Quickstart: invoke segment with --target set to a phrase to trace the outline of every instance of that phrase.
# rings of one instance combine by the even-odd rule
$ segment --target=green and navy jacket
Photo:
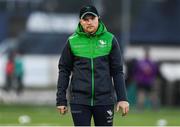
[[[97,105],[110,105],[115,104],[116,101],[126,101],[127,99],[125,84],[123,70],[123,63],[120,48],[116,39],[113,34],[107,31],[103,23],[100,20],[98,29],[94,35],[90,35],[82,31],[82,27],[79,23],[77,30],[73,35],[69,37],[61,56],[58,67],[59,67],[59,75],[58,79],[56,105],[58,106],[63,105],[67,105],[66,91],[70,83],[70,104],[80,104],[92,106]]]

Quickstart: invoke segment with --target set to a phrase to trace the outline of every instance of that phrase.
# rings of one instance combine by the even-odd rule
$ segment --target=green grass
[[[0,105],[0,125],[22,125],[18,123],[18,118],[23,115],[27,115],[31,118],[31,122],[23,125],[50,125],[67,126],[71,126],[73,125],[72,120],[70,113],[68,113],[65,115],[60,115],[57,111],[55,107],[51,106],[36,106],[16,105]],[[147,111],[142,112],[138,112],[132,109],[130,111],[127,117],[121,117],[121,114],[116,112],[114,118],[114,125],[117,126],[155,126],[158,120],[160,119],[164,119],[167,121],[167,125],[170,126],[176,126],[180,125],[180,109],[174,108],[162,108],[161,110],[157,111],[145,110]]]

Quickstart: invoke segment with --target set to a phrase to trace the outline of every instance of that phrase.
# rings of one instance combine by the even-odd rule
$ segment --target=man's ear
[[[82,21],[82,20],[81,18],[79,21],[80,25]]]
[[[81,19],[78,21],[81,22],[85,20]]]

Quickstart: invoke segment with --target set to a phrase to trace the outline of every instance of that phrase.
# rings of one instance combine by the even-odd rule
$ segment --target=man
[[[145,55],[143,59],[136,60],[136,62],[134,68],[134,75],[133,77],[137,85],[138,94],[137,95],[137,107],[140,111],[141,110],[145,108],[145,102],[146,98],[149,99],[152,104],[153,108],[157,109],[156,108],[158,107],[158,98],[154,90],[153,91],[154,87],[157,77],[158,73],[158,64],[150,58],[150,51],[149,47],[147,47],[143,50],[145,51]]]
[[[114,95],[116,91],[117,99],[117,111],[122,108],[122,115],[127,115],[129,108],[129,104],[127,101],[125,85],[124,81],[123,68],[123,63],[120,50],[118,43],[113,34],[109,33],[99,17],[99,15],[95,7],[90,5],[83,7],[80,11],[80,21],[78,27],[76,31],[73,35],[69,37],[66,45],[62,53],[59,63],[59,76],[58,80],[57,93],[57,108],[61,114],[65,114],[67,111],[67,105],[66,92],[69,82],[69,78],[71,74],[70,93],[70,102],[71,112],[75,126],[90,126],[91,118],[93,115],[95,126],[113,126],[113,120],[115,99]]]
[[[15,62],[15,66],[14,71],[16,80],[17,88],[17,94],[21,94],[23,91],[24,87],[23,80],[24,72],[24,68],[22,58],[22,54],[21,53],[17,51],[16,53]]]
[[[12,89],[14,81],[13,82],[14,76],[14,53],[12,50],[8,55],[8,59],[7,60],[5,72],[6,74],[6,82],[4,88],[5,91],[10,91],[8,90]]]

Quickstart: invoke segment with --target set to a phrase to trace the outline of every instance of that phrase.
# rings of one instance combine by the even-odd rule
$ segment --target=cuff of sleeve
[[[63,101],[65,102],[58,102],[57,101],[56,106],[67,106],[67,102]]]
[[[117,102],[122,101],[128,101],[127,97],[123,98],[119,98],[118,97]]]

